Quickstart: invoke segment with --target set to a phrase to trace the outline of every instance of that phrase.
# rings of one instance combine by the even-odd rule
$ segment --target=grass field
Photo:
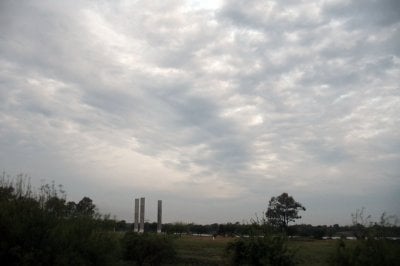
[[[211,237],[187,236],[183,236],[175,241],[178,255],[178,265],[226,265],[227,261],[225,257],[225,248],[228,242],[235,240],[232,238],[217,237],[214,241]]]
[[[236,238],[222,237],[218,237],[214,240],[210,237],[187,236],[183,236],[175,241],[178,257],[177,265],[228,265],[228,259],[225,254],[225,248],[228,242],[232,241]],[[332,253],[335,251],[336,241],[334,240],[289,240],[289,246],[297,251],[296,256],[299,261],[299,265],[328,265],[327,261]]]
[[[296,254],[299,261],[299,265],[311,265],[315,266],[320,265],[328,265],[328,261],[330,257],[335,251],[337,240],[289,240],[289,246],[297,251]]]

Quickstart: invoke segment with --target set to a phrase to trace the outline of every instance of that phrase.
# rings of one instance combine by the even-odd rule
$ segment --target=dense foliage
[[[344,266],[351,265],[359,266],[363,265],[372,266],[381,266],[400,265],[400,242],[388,239],[387,237],[388,229],[399,227],[393,225],[393,218],[397,223],[397,217],[393,216],[387,216],[383,213],[379,222],[374,223],[370,221],[370,215],[366,216],[364,214],[364,208],[361,209],[352,214],[353,222],[353,233],[357,240],[353,242],[346,242],[342,239],[338,241],[336,250],[331,259],[331,265]]]
[[[176,253],[171,238],[162,235],[150,234],[139,234],[132,232],[127,232],[122,240],[124,249],[123,252],[123,256],[125,260],[134,262],[138,265],[148,264],[151,265],[161,265],[162,262],[171,262],[175,259]]]
[[[295,253],[287,246],[292,242],[279,233],[279,227],[272,226],[263,219],[246,223],[235,223],[202,225],[178,223],[164,225],[165,236],[150,233],[156,231],[157,223],[145,223],[146,234],[137,234],[132,232],[132,225],[124,221],[115,221],[99,214],[93,201],[85,196],[79,202],[67,201],[63,188],[52,185],[43,185],[36,193],[22,177],[12,181],[4,179],[4,174],[0,180],[0,262],[4,265],[148,265],[173,264],[183,258],[177,258],[176,247],[172,240],[182,234],[204,234],[216,236],[241,236],[227,245],[227,251],[231,263],[235,265],[293,265],[295,261]],[[323,226],[301,225],[286,226],[286,234],[293,235],[320,238],[328,236],[356,236],[357,241],[339,241],[335,252],[329,262],[334,265],[399,265],[400,243],[388,240],[384,237],[400,236],[400,230],[395,219],[383,214],[379,223],[373,223],[364,218],[362,211],[357,211],[352,226]]]
[[[385,266],[400,265],[400,243],[397,241],[393,241],[386,239],[379,239],[368,237],[369,238],[359,240],[352,242],[348,242],[339,239],[336,250],[331,259],[331,265],[344,266],[366,266],[364,265],[373,266]]]
[[[67,201],[62,187],[57,188],[53,185],[43,185],[37,193],[33,191],[29,183],[21,176],[15,180],[5,179],[4,174],[0,181],[0,260],[3,265],[127,265],[131,262],[140,265],[144,264],[157,265],[165,261],[172,261],[175,257],[175,250],[170,238],[153,234],[137,234],[129,231],[130,227],[123,221],[117,222],[99,214],[92,200],[85,196],[79,202]]]
[[[276,197],[272,197],[269,202],[268,207],[266,214],[266,219],[267,217],[269,223],[281,229],[286,231],[289,223],[294,221],[302,217],[297,214],[301,210],[305,211],[306,210],[304,206],[298,202],[294,200],[294,198],[286,193],[282,193],[282,194]]]
[[[240,238],[228,244],[227,251],[231,259],[232,265],[266,265],[287,266],[296,264],[294,251],[288,248],[286,238],[282,236],[266,236],[262,237],[258,237]]]
[[[23,179],[19,179],[14,183],[2,179],[0,189],[0,261],[5,265],[113,265],[119,257],[119,243],[110,229],[111,224],[95,212],[95,206],[89,198],[85,197],[77,203],[73,202],[67,202],[61,189],[57,190],[54,186],[46,185],[42,186],[39,193],[35,194],[31,189],[29,184],[25,183]]]

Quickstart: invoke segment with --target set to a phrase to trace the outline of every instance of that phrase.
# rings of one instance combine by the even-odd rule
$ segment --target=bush
[[[330,264],[340,266],[359,266],[363,265],[374,266],[381,266],[400,265],[400,243],[384,239],[377,239],[369,237],[365,239],[352,242],[342,240],[338,240],[335,254],[331,258]]]
[[[388,216],[384,213],[382,214],[380,224],[374,223],[370,220],[371,215],[364,214],[365,208],[360,208],[352,215],[353,221],[353,232],[357,240],[354,242],[346,242],[342,239],[338,241],[336,251],[331,258],[330,265],[366,265],[371,266],[400,265],[400,243],[397,241],[391,241],[384,238],[385,233],[385,229],[391,229],[391,227],[395,225],[391,221],[394,216]]]
[[[122,240],[123,254],[123,259],[134,262],[138,265],[143,265],[144,263],[152,265],[160,265],[165,262],[172,262],[176,256],[176,252],[173,244],[170,238],[166,236],[162,236],[155,234],[139,234],[132,232],[127,232]]]
[[[76,211],[68,207],[77,205],[72,202],[67,203],[64,197],[58,195],[59,191],[55,190],[54,186],[43,185],[38,195],[32,192],[29,184],[20,178],[14,183],[6,180],[0,179],[0,260],[3,265],[115,265],[119,258],[119,242],[114,233],[104,228],[103,219],[95,216],[93,211],[95,207],[89,198],[85,198],[80,203],[81,209]]]
[[[287,237],[279,236],[270,237],[269,235],[264,237],[259,237],[241,238],[228,244],[227,249],[228,256],[231,258],[231,263],[234,265],[266,265],[287,266],[296,264],[294,251],[289,249],[287,245]]]

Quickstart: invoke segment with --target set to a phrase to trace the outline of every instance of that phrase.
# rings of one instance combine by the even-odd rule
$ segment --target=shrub
[[[60,197],[53,186],[46,185],[42,186],[39,196],[32,192],[29,183],[25,183],[21,178],[14,183],[2,179],[0,182],[0,260],[3,265],[115,265],[119,258],[119,243],[114,233],[103,228],[103,220],[98,217],[94,217],[93,212],[83,214],[68,211],[71,204],[67,203],[64,197]],[[84,203],[93,210],[94,206],[88,197]]]
[[[139,234],[132,232],[127,232],[122,240],[123,255],[123,259],[137,263],[139,265],[143,265],[144,263],[152,265],[159,265],[165,262],[172,262],[176,256],[176,252],[173,244],[170,238],[166,236],[162,236],[155,234]]]
[[[335,254],[331,258],[330,264],[340,266],[359,266],[363,265],[374,266],[381,266],[400,265],[400,243],[384,239],[377,239],[371,237],[353,242],[338,240]]]
[[[394,225],[391,221],[394,216],[388,216],[384,213],[382,214],[380,224],[374,223],[370,220],[371,215],[364,214],[365,208],[360,208],[352,215],[353,221],[353,232],[357,240],[354,242],[346,242],[342,239],[338,241],[336,251],[332,256],[330,261],[331,265],[367,265],[371,266],[400,265],[400,243],[397,241],[391,241],[384,238],[384,228],[389,229]]]
[[[287,266],[296,264],[294,251],[289,249],[287,245],[287,239],[283,236],[265,236],[263,237],[259,237],[241,238],[228,244],[227,248],[227,252],[231,259],[231,263],[234,265],[266,265]]]

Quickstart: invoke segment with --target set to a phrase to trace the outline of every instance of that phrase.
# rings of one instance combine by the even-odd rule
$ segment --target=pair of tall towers
[[[134,232],[142,233],[144,232],[145,212],[145,199],[143,196],[141,199],[137,198],[135,199],[134,218]],[[162,225],[162,200],[158,200],[157,217],[157,233],[161,233]],[[139,225],[139,221],[140,219],[140,223]]]

